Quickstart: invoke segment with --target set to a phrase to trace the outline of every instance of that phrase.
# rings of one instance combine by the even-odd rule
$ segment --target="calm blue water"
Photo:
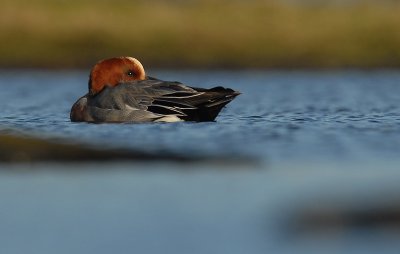
[[[0,73],[0,86],[2,90],[0,94],[0,129],[11,129],[34,135],[81,141],[98,146],[111,146],[135,148],[153,151],[167,151],[187,155],[218,155],[247,156],[259,158],[270,163],[276,163],[292,161],[321,161],[334,162],[340,160],[362,160],[366,158],[384,159],[397,157],[400,151],[400,72],[257,72],[171,72],[155,71],[149,74],[168,80],[178,80],[195,86],[210,87],[214,85],[224,85],[240,91],[244,93],[226,107],[214,123],[137,124],[100,124],[70,123],[69,118],[69,109],[78,97],[86,93],[87,87],[87,72],[20,72],[14,71]]]
[[[392,71],[303,72],[299,71],[260,72],[194,72],[153,71],[148,74],[167,80],[177,80],[196,86],[226,85],[243,93],[226,107],[214,123],[135,124],[98,124],[70,123],[68,111],[77,98],[87,92],[87,72],[1,71],[0,76],[0,132],[54,139],[60,142],[79,142],[100,147],[122,147],[180,154],[185,156],[218,155],[256,159],[260,164],[231,164],[217,163],[176,164],[172,162],[142,163],[34,164],[0,165],[0,220],[0,253],[220,253],[399,253],[400,179],[400,72]]]

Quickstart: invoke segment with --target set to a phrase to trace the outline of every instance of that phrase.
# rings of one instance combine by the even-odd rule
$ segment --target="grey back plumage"
[[[207,89],[190,87],[178,82],[168,82],[150,78],[151,79],[121,83],[114,87],[107,87],[97,95],[88,98],[87,109],[95,122],[141,122],[156,121],[166,116],[175,116],[182,120],[191,121],[213,121],[223,107],[237,96],[239,93],[231,89],[227,89],[222,87],[216,87],[211,89]]]

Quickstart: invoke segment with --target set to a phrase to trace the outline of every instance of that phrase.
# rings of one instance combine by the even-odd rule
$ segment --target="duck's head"
[[[117,85],[122,82],[132,81],[137,80],[143,80],[146,78],[144,69],[142,65],[137,59],[130,57],[117,57],[115,58],[111,58],[99,61],[93,68],[91,71],[88,85],[89,87],[89,95],[93,96],[94,95],[102,91],[106,87],[113,87]]]

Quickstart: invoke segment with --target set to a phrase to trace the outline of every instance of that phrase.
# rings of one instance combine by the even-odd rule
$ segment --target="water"
[[[87,87],[87,73],[79,72],[1,72],[0,85],[3,91],[0,95],[0,128],[18,130],[29,134],[83,141],[98,146],[113,146],[133,148],[155,151],[168,151],[186,155],[197,154],[205,154],[239,156],[249,156],[263,159],[271,163],[323,160],[334,162],[338,160],[352,160],[368,158],[396,158],[400,151],[400,112],[399,108],[400,94],[400,72],[222,72],[153,72],[154,75],[169,80],[179,80],[192,85],[207,87],[221,84],[243,92],[242,94],[225,108],[215,122],[209,123],[139,124],[100,124],[70,123],[69,112],[71,106],[78,97],[86,93]]]
[[[149,74],[168,80],[178,80],[194,86],[209,87],[221,84],[243,93],[222,111],[216,122],[207,123],[99,124],[73,123],[69,122],[69,109],[76,99],[87,92],[87,72],[15,71],[0,72],[0,132],[51,139],[60,142],[79,142],[98,147],[122,147],[162,153],[166,152],[187,156],[222,156],[226,158],[244,158],[244,164],[221,163],[177,164],[172,162],[134,163],[46,164],[1,165],[0,192],[1,207],[0,214],[0,251],[6,253],[263,253],[267,251],[293,253],[395,253],[399,250],[398,227],[400,193],[398,168],[400,149],[400,71],[331,71],[327,72],[299,71],[222,71],[212,72],[182,71],[154,71]],[[323,218],[321,223],[304,223],[309,218]],[[377,220],[370,215],[371,211],[383,220]],[[331,214],[340,219],[332,224]]]

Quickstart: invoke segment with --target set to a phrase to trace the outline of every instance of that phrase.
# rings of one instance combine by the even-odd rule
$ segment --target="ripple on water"
[[[267,158],[271,161],[323,158],[336,160],[345,153],[349,157],[361,154],[365,155],[396,156],[400,153],[400,140],[398,136],[400,129],[400,86],[393,84],[400,83],[400,72],[387,77],[379,72],[364,73],[294,72],[287,73],[283,72],[258,72],[255,76],[235,73],[215,72],[207,73],[207,80],[224,80],[224,85],[243,92],[222,111],[216,122],[206,123],[144,124],[98,124],[70,123],[69,118],[70,105],[85,92],[86,73],[74,72],[33,75],[22,72],[22,77],[0,77],[0,85],[7,85],[6,91],[0,95],[0,129],[15,129],[38,135],[76,140],[98,145],[161,151],[165,150],[186,154],[221,154],[238,155],[249,154]],[[201,86],[204,75],[198,75],[194,72],[185,74],[183,82]],[[34,89],[22,80],[30,80],[44,89]],[[181,81],[179,73],[171,72],[167,75]],[[380,86],[372,84],[370,80],[375,80]],[[57,86],[52,85],[57,79]],[[388,150],[389,144],[392,150]]]

